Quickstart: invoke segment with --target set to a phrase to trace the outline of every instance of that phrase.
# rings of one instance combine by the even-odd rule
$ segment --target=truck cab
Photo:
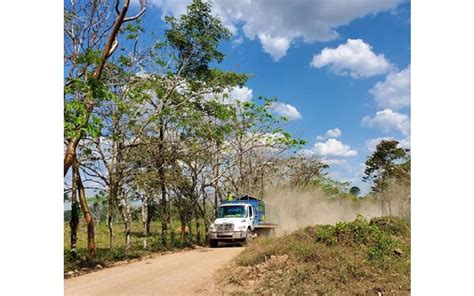
[[[255,210],[253,206],[247,203],[235,202],[229,202],[223,204],[218,207],[215,221],[210,225],[209,232],[210,247],[217,247],[219,241],[236,242],[241,242],[246,243],[251,239],[254,228],[255,220]]]

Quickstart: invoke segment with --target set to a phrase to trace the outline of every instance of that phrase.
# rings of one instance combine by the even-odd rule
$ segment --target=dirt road
[[[159,257],[105,269],[100,271],[65,280],[65,296],[82,295],[205,295],[211,295],[215,294],[213,282],[213,276],[215,271],[243,250],[243,247],[223,247],[215,249],[204,248],[160,256]]]

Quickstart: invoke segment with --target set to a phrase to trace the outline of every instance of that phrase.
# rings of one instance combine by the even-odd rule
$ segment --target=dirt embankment
[[[214,249],[204,248],[160,256],[155,258],[109,268],[96,272],[65,280],[65,296],[80,295],[86,295],[90,296],[97,295],[215,295],[214,272],[228,262],[243,250],[241,246]]]
[[[369,221],[359,216],[354,222],[339,223],[335,226],[329,225],[308,226],[286,235],[253,241],[231,264],[218,273],[219,291],[226,295],[410,295],[410,233],[408,221],[394,217],[375,218]]]

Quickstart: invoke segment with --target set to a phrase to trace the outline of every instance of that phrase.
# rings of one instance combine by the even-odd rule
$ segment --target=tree
[[[265,174],[270,166],[281,156],[286,152],[294,148],[298,148],[305,144],[305,140],[297,139],[282,128],[288,119],[272,114],[270,108],[277,98],[270,98],[260,97],[259,99],[248,102],[236,102],[234,106],[236,114],[231,120],[230,131],[224,143],[228,159],[227,164],[229,171],[225,176],[227,182],[226,186],[233,192],[242,192],[255,195],[262,196],[264,189],[262,186],[264,180]]]
[[[93,258],[95,254],[94,227],[93,219],[89,210],[78,166],[76,151],[83,137],[87,135],[96,136],[100,130],[100,119],[93,116],[93,112],[98,103],[108,98],[109,92],[101,79],[108,60],[118,47],[118,36],[123,23],[136,20],[144,13],[146,4],[144,0],[140,0],[141,10],[134,16],[126,17],[131,0],[124,0],[121,9],[119,9],[119,0],[115,1],[116,18],[111,25],[108,16],[111,9],[108,2],[96,1],[73,1],[65,9],[65,68],[68,72],[65,82],[64,94],[65,104],[65,141],[64,164],[64,176],[66,176],[71,166],[77,166],[75,176],[72,181],[76,182],[81,208],[88,225],[88,257]]]
[[[372,155],[367,159],[366,163],[365,175],[363,178],[363,182],[373,181],[372,191],[380,198],[383,211],[386,203],[388,204],[389,214],[390,216],[392,214],[391,203],[391,199],[389,195],[382,194],[395,183],[398,182],[409,182],[410,178],[410,166],[409,149],[403,148],[399,146],[399,142],[395,140],[382,140],[376,147],[376,149]]]
[[[330,167],[328,165],[321,161],[314,155],[300,155],[291,158],[283,164],[288,167],[289,171],[290,179],[289,186],[293,188],[294,187],[304,187],[309,185],[313,183],[318,180],[326,174],[322,171]],[[285,171],[282,167],[280,171]]]
[[[169,58],[162,73],[147,73],[146,78],[148,82],[146,93],[152,93],[147,102],[155,110],[148,119],[144,120],[147,124],[139,138],[141,153],[135,153],[133,160],[136,174],[132,174],[137,182],[132,181],[138,188],[149,190],[154,187],[153,192],[160,196],[159,212],[161,219],[163,245],[167,246],[168,231],[171,224],[172,193],[177,194],[177,190],[184,198],[195,200],[203,194],[195,186],[191,186],[183,193],[187,183],[182,183],[183,188],[176,188],[175,184],[179,174],[184,174],[185,179],[189,177],[182,167],[177,168],[177,163],[185,164],[189,156],[185,153],[196,153],[187,145],[197,145],[222,141],[223,127],[211,123],[225,121],[233,111],[221,104],[207,100],[206,95],[221,92],[236,85],[244,85],[247,75],[213,69],[209,66],[211,62],[221,62],[225,56],[217,50],[220,43],[231,35],[218,19],[212,16],[209,2],[195,0],[188,8],[187,13],[179,18],[167,17],[166,21],[170,27],[166,32],[165,52],[169,53]],[[153,207],[150,203],[145,212],[152,213]],[[149,216],[144,223],[149,224]],[[153,200],[147,197],[147,202]]]
[[[118,36],[121,28],[124,23],[138,19],[144,13],[146,5],[145,0],[140,0],[141,9],[139,13],[131,17],[126,17],[131,0],[125,0],[120,11],[119,8],[119,0],[116,0],[115,9],[117,15],[111,27],[107,27],[106,18],[109,8],[108,4],[100,1],[94,1],[81,7],[81,2],[73,1],[71,7],[65,9],[65,35],[69,37],[65,43],[73,48],[72,53],[66,56],[66,67],[69,67],[69,76],[66,82],[65,95],[76,94],[75,99],[65,101],[66,124],[66,146],[64,158],[64,176],[74,162],[77,147],[85,133],[91,130],[90,123],[91,115],[98,100],[103,99],[106,94],[101,78],[106,62],[118,47]],[[110,30],[106,43],[102,45],[103,36]],[[82,37],[87,35],[87,41]],[[79,116],[70,116],[74,113]],[[84,48],[84,44],[89,45]],[[83,21],[84,17],[88,20]]]
[[[407,169],[407,165],[403,163],[409,160],[408,154],[409,150],[398,146],[399,142],[395,140],[382,140],[376,147],[375,152],[367,159],[366,164],[365,175],[362,180],[366,181],[372,180],[375,184],[371,188],[376,192],[382,191],[387,187],[389,178],[402,178],[406,177],[408,173]]]
[[[353,186],[349,189],[349,193],[353,195],[357,196],[359,195],[361,191],[359,187],[355,186]]]

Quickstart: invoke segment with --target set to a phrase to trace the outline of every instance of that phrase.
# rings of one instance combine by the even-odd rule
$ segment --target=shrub
[[[370,224],[371,225],[375,225],[381,229],[383,231],[393,235],[400,236],[404,236],[408,234],[409,232],[409,226],[408,222],[404,219],[403,219],[396,217],[378,217],[371,219]]]

